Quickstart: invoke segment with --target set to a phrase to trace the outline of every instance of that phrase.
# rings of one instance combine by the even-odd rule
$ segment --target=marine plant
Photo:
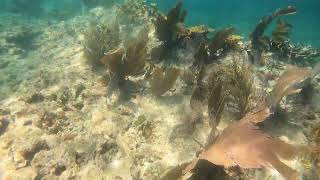
[[[84,40],[83,44],[84,48],[84,55],[88,62],[95,67],[100,66],[102,65],[100,61],[100,60],[104,55],[105,53],[118,47],[121,41],[119,33],[119,26],[117,23],[113,23],[108,25],[103,23],[98,23],[92,22],[88,28],[84,33]]]
[[[162,68],[158,67],[160,68],[155,68],[150,81],[151,89],[152,94],[156,96],[161,96],[173,87],[180,73],[180,70],[176,68]]]

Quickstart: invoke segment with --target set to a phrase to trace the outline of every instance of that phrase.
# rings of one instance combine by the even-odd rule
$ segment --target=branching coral
[[[151,90],[152,94],[156,96],[160,96],[162,95],[173,87],[180,73],[180,70],[176,68],[166,68],[168,69],[160,68],[156,68],[153,73],[150,82],[151,86]]]
[[[88,29],[84,34],[85,38],[83,43],[84,49],[84,55],[87,59],[89,63],[90,63],[94,66],[98,66],[101,65],[100,59],[104,56],[104,54],[111,50],[115,49],[120,43],[121,42],[119,32],[119,25],[116,23],[109,25],[103,24],[91,23]]]
[[[207,64],[209,64],[213,62],[219,57],[227,51],[227,50],[234,49],[236,46],[237,41],[238,41],[232,33],[234,33],[235,29],[231,27],[229,27],[221,30],[215,33],[215,35],[208,41],[210,42],[205,42],[201,43],[194,57],[195,59],[194,65],[197,66]]]
[[[266,36],[262,34],[259,38],[253,38],[253,32],[251,36],[251,40],[252,48],[250,54],[253,61],[261,63],[262,59],[261,56],[264,51],[272,52],[275,56],[281,60],[287,61],[290,63],[308,65],[312,65],[316,63],[317,59],[320,55],[318,51],[310,46],[292,43],[289,38],[291,31],[292,27],[293,26],[282,20],[278,20],[275,28],[272,33],[271,37]],[[291,7],[286,8],[290,14],[294,13],[295,9]],[[267,20],[272,20],[265,17],[267,23]],[[279,13],[282,15],[287,15],[283,14]],[[278,17],[277,15],[273,17]]]
[[[284,8],[276,11],[270,15],[264,17],[255,28],[253,32],[252,32],[250,36],[252,48],[251,53],[251,57],[253,62],[259,62],[261,57],[261,53],[270,47],[270,38],[266,36],[264,36],[264,33],[272,21],[278,17],[286,15],[295,14],[297,10],[296,9],[295,7],[291,6]]]
[[[182,10],[183,2],[179,0],[175,7],[168,12],[167,15],[161,15],[163,14],[158,15],[156,20],[154,24],[155,28],[155,32],[157,37],[163,44],[153,49],[153,53],[155,58],[159,58],[160,60],[168,56],[173,49],[179,47],[183,47],[186,41],[194,39],[200,36],[206,38],[207,34],[213,31],[213,30],[205,26],[197,26],[189,28],[185,26],[184,21],[186,17],[187,13],[183,8]]]
[[[289,38],[289,36],[291,31],[292,25],[291,25],[286,22],[282,20],[278,20],[277,23],[276,28],[273,30],[272,35],[272,41],[278,44],[280,44],[288,40]]]
[[[209,90],[208,92],[208,87],[207,83],[204,82],[204,79],[206,75],[206,70],[203,66],[198,73],[196,83],[196,85],[193,91],[192,95],[190,99],[190,106],[193,111],[195,111],[203,106],[207,103],[208,96]]]
[[[252,61],[257,63],[261,63],[261,57],[264,51],[273,52],[279,59],[283,59],[287,60],[291,63],[295,63],[311,65],[315,63],[316,59],[320,56],[320,54],[317,50],[312,48],[309,46],[292,43],[289,38],[291,33],[292,25],[282,20],[278,20],[275,28],[272,33],[271,37],[264,35],[264,33],[271,22],[278,17],[285,15],[295,14],[296,10],[294,7],[290,6],[283,9],[278,10],[271,15],[264,17],[256,27],[254,31],[252,32],[250,37],[251,39],[251,43],[252,47],[249,53],[251,55]]]

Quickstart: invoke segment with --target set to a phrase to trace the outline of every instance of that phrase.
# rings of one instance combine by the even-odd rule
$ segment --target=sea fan
[[[156,68],[155,71],[154,71],[150,82],[151,86],[151,90],[152,94],[156,96],[160,96],[162,95],[173,87],[179,75],[180,71],[179,69],[175,68],[170,68],[166,69],[160,68]]]
[[[294,146],[280,140],[273,138],[260,130],[256,124],[263,121],[272,114],[271,105],[276,105],[281,98],[291,93],[296,84],[301,82],[307,78],[312,76],[318,71],[317,68],[312,71],[308,69],[294,67],[290,69],[281,76],[272,93],[271,94],[271,104],[264,103],[239,121],[234,123],[227,127],[210,147],[205,151],[184,170],[188,171],[192,170],[196,165],[199,159],[206,160],[216,165],[221,165],[226,167],[235,166],[237,165],[243,168],[264,168],[262,167],[274,168],[288,180],[298,180],[299,173],[289,167],[280,160],[280,158],[288,160],[292,159],[302,152],[308,151],[319,152],[320,148],[318,147],[302,147]]]
[[[280,161],[278,157],[285,159],[291,159],[297,155],[298,151],[295,147],[282,141],[272,138],[268,135],[259,130],[257,126],[251,122],[244,120],[242,120],[233,124],[226,128],[213,145],[209,149],[199,156],[199,159],[204,159],[209,161],[217,165],[222,165],[228,167],[238,165],[243,168],[258,168],[267,167],[274,168],[278,171],[285,177],[289,180],[297,179],[298,173]]]
[[[284,74],[280,77],[272,91],[270,97],[270,102],[272,106],[273,107],[277,106],[277,104],[281,101],[282,97],[298,92],[301,90],[299,84],[311,76],[312,76],[313,72],[311,69],[298,67],[293,67],[283,73]]]
[[[148,38],[147,34],[144,28],[139,34],[137,38],[131,41],[128,45],[126,49],[120,48],[109,52],[105,54],[105,56],[99,61],[104,64],[108,65],[111,72],[114,74],[118,75],[120,77],[132,76],[136,76],[142,74],[143,71],[146,63],[148,59],[148,55],[147,46]]]

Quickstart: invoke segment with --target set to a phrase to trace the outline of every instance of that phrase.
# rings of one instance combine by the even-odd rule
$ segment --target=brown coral
[[[108,65],[111,72],[111,73],[115,74],[119,77],[134,76],[140,75],[143,71],[145,66],[148,59],[148,50],[147,48],[148,36],[146,32],[146,29],[143,29],[139,34],[137,38],[131,41],[126,48],[127,49],[120,48],[109,52],[105,54],[105,55],[100,61],[104,64]]]
[[[152,94],[156,96],[160,96],[162,95],[173,87],[180,73],[180,70],[176,68],[166,68],[168,69],[160,68],[156,68],[153,73],[150,82],[151,86],[151,90]]]
[[[157,37],[158,37],[160,41],[162,41],[169,46],[177,41],[179,32],[179,24],[184,22],[187,12],[181,9],[183,4],[182,1],[179,1],[174,8],[170,10],[166,16],[163,15],[159,15],[155,23]]]

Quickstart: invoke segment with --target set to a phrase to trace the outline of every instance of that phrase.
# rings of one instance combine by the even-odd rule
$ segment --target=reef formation
[[[294,43],[290,39],[290,32],[294,30],[293,26],[280,17],[295,14],[298,10],[292,6],[280,9],[262,19],[256,26],[248,39],[237,35],[234,26],[215,30],[205,25],[189,27],[184,23],[188,15],[181,0],[165,14],[152,5],[140,0],[127,0],[121,3],[96,0],[82,0],[86,13],[47,25],[47,20],[30,22],[19,16],[22,22],[16,24],[11,21],[19,15],[3,14],[4,31],[0,31],[0,85],[0,179],[155,179],[166,180],[189,179],[266,179],[282,177],[288,180],[319,178],[320,98],[320,74],[319,52],[312,47]],[[266,35],[266,28],[277,18],[276,25],[270,35]],[[26,1],[16,0],[13,5],[19,7]],[[31,14],[30,9],[25,9],[22,14]]]

